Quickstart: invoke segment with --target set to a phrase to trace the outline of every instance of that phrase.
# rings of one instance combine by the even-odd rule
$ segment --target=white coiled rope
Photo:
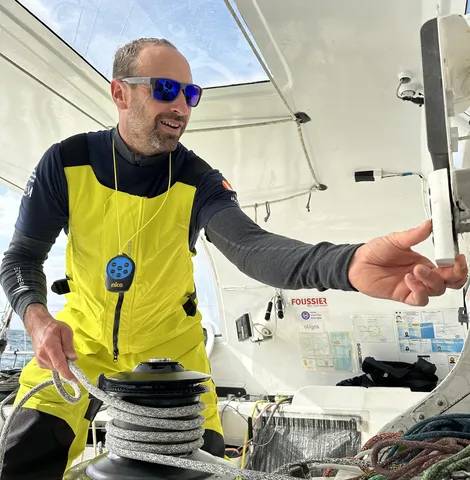
[[[113,418],[137,425],[175,430],[179,432],[152,432],[124,430],[114,425],[111,419],[107,424],[106,446],[110,453],[126,458],[213,474],[219,474],[237,477],[241,480],[293,480],[290,475],[269,473],[238,469],[219,464],[191,460],[182,456],[173,456],[188,453],[202,446],[204,430],[202,426],[204,419],[201,414],[192,420],[179,420],[173,418],[199,414],[205,407],[203,403],[183,407],[161,408],[146,407],[129,403],[108,394],[94,385],[74,363],[68,360],[68,366],[71,371],[89,393],[109,406],[108,413]],[[52,372],[52,379],[34,387],[13,407],[4,424],[0,437],[0,479],[3,470],[6,442],[9,428],[15,416],[23,405],[38,392],[50,386],[54,385],[64,400],[71,404],[77,404],[82,395],[79,385],[66,379],[61,378],[57,372]],[[310,459],[309,462],[331,466],[337,459]],[[180,441],[187,442],[180,445],[174,444],[164,445],[151,442]],[[74,395],[70,395],[64,388],[65,383],[74,389]]]

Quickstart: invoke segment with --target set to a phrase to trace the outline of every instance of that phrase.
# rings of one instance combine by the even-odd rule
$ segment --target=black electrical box
[[[237,335],[239,341],[243,341],[248,339],[252,337],[251,315],[248,312],[240,317],[236,321]]]

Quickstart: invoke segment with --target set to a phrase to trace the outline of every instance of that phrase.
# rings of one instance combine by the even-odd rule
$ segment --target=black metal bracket
[[[301,124],[310,122],[311,120],[311,118],[304,112],[296,112],[295,115],[297,123]]]
[[[469,324],[469,317],[468,313],[465,312],[466,309],[463,307],[459,307],[458,312],[458,322],[463,325],[464,324]]]

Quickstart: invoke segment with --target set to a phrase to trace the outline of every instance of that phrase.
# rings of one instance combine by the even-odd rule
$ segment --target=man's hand
[[[415,306],[423,306],[427,305],[431,296],[439,296],[445,293],[446,288],[459,289],[465,285],[467,279],[468,271],[465,255],[458,255],[454,266],[437,268],[429,259],[411,250],[412,246],[422,242],[431,235],[432,223],[428,221],[419,227],[404,232],[394,233],[374,239],[360,247],[356,252],[351,262],[349,270],[349,279],[352,285],[359,291],[372,297],[389,299]]]
[[[58,371],[63,378],[74,381],[78,383],[78,381],[68,368],[67,359],[74,361],[78,358],[73,345],[73,332],[70,326],[63,322],[57,320],[52,317],[44,306],[39,304],[30,304],[26,310],[24,321],[25,327],[31,339],[37,364],[41,368]]]

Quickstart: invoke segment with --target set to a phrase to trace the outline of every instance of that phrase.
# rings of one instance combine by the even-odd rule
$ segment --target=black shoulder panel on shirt
[[[90,165],[89,152],[88,146],[87,133],[81,133],[70,137],[60,142],[60,152],[64,168],[67,167]]]
[[[202,159],[193,153],[189,151],[188,159],[179,175],[177,180],[182,183],[192,186],[196,187],[204,174],[209,171],[214,169]]]

